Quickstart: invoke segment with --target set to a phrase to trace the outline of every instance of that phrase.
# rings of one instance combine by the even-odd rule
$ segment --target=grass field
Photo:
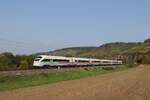
[[[124,66],[120,66],[122,67],[118,67],[111,69],[112,68],[106,69],[99,68],[91,69],[81,69],[69,71],[59,72],[53,72],[37,74],[30,75],[26,75],[10,76],[6,76],[0,77],[0,91],[12,89],[25,87],[30,86],[32,86],[44,84],[57,82],[62,81],[75,79],[84,77],[97,75],[107,73],[119,71],[128,69],[130,67]]]

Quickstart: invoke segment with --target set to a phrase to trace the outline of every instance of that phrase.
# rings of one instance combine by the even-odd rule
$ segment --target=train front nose
[[[40,61],[42,58],[42,56],[38,56],[34,59],[33,66],[37,66],[38,67],[39,66],[40,68],[41,64],[41,61]]]
[[[33,63],[33,67],[34,66],[40,67],[41,65],[40,59],[38,59],[36,58]]]
[[[36,61],[34,61],[33,64],[33,66],[40,66],[40,62]]]

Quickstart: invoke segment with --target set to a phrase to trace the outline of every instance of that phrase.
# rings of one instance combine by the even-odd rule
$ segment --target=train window
[[[69,60],[63,59],[53,59],[53,62],[69,62]]]
[[[109,63],[109,61],[103,61],[103,63]]]
[[[43,59],[42,62],[50,62],[50,59]]]
[[[90,62],[87,60],[75,60],[75,62]]]

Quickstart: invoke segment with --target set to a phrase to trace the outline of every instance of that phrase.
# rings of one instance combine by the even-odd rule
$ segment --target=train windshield
[[[34,61],[39,61],[42,57],[41,56],[37,56]]]
[[[37,59],[37,58],[33,61],[39,61],[41,59]]]

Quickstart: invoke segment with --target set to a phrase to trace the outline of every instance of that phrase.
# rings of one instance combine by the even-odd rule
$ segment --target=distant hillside
[[[80,57],[81,56],[85,53],[90,52],[94,49],[98,47],[73,47],[71,48],[66,48],[57,50],[50,52],[46,53],[49,55],[53,55],[62,56],[67,56],[71,57],[72,56],[76,56]]]
[[[98,58],[103,58],[112,57],[117,55],[124,54],[124,52],[129,50],[133,48],[134,47],[138,46],[138,44],[136,43],[129,43],[118,42],[114,43],[111,43],[105,44],[94,49],[92,51],[82,55],[86,56],[90,56]]]
[[[148,39],[143,42],[127,42],[129,43],[121,42],[117,42],[104,44],[98,47],[78,47],[66,48],[53,51],[46,53],[44,53],[50,55],[65,56],[70,56],[83,57],[100,58],[111,58],[115,57],[119,55],[123,55],[136,54],[140,54],[138,53],[143,54],[150,53],[150,48],[149,39]]]

